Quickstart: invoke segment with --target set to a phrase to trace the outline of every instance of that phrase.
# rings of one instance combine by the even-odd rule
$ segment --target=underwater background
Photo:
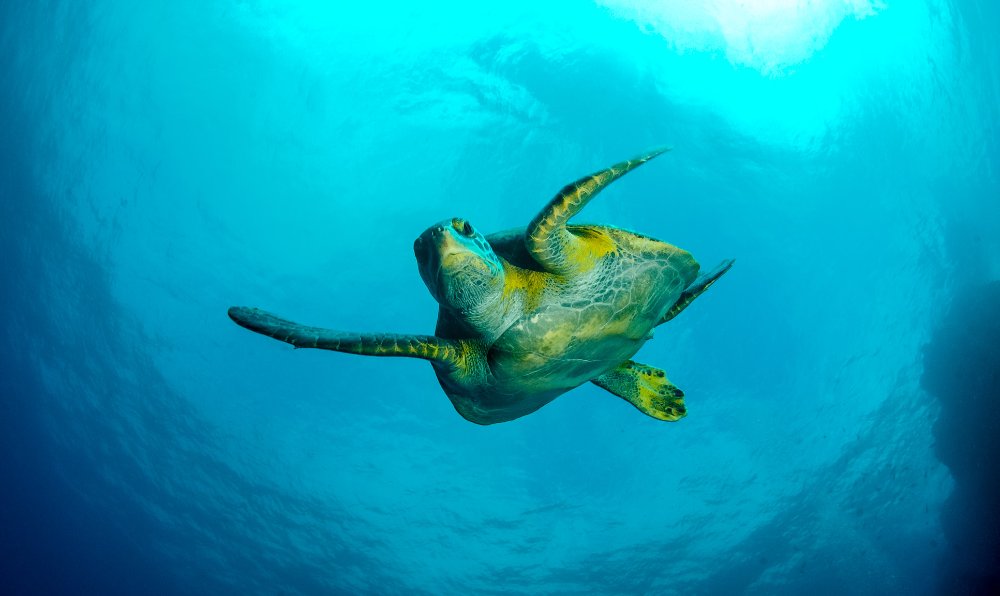
[[[603,594],[997,594],[1000,544],[1000,401],[1000,5],[983,0],[767,0],[354,4],[249,0],[38,2],[0,3],[0,533],[0,591],[18,594],[598,593]],[[486,232],[525,225],[564,183],[664,143],[674,150],[606,189],[578,219],[634,229],[690,250],[706,269],[732,256],[736,267],[642,349],[636,359],[662,368],[687,395],[688,418],[659,423],[591,384],[573,391],[526,418],[485,428],[455,414],[426,362],[299,350],[247,332],[226,318],[230,304],[256,305],[306,323],[348,330],[430,333],[437,309],[417,274],[411,243],[432,222],[459,215]]]

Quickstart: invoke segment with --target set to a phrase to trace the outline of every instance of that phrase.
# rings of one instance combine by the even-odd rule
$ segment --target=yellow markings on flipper
[[[655,418],[666,421],[676,421],[686,416],[686,409],[683,399],[683,393],[669,382],[665,376],[661,379],[648,379],[640,385],[637,408]]]
[[[594,380],[595,384],[626,400],[642,412],[656,419],[666,421],[676,421],[686,416],[686,407],[683,399],[684,393],[670,382],[662,370],[631,361],[627,361],[617,368]]]
[[[230,318],[239,325],[253,331],[290,344],[297,348],[315,348],[369,356],[396,356],[413,357],[431,360],[457,371],[468,370],[471,347],[465,340],[450,340],[434,336],[378,333],[352,333],[302,325],[255,308],[233,307],[228,310]]]
[[[527,229],[525,240],[527,250],[541,266],[554,273],[566,274],[578,271],[580,266],[589,267],[593,262],[592,247],[580,249],[580,245],[586,243],[567,230],[566,223],[604,188],[633,169],[668,150],[658,149],[635,158],[624,161],[565,186],[530,223]]]
[[[608,171],[581,180],[564,188],[536,218],[529,226],[526,238],[526,245],[529,251],[541,265],[556,273],[585,270],[591,266],[597,255],[607,254],[609,238],[578,230],[577,234],[571,233],[566,226],[567,221],[580,210],[607,182]],[[613,241],[609,249],[613,251]]]
[[[614,239],[606,232],[598,228],[587,226],[574,226],[568,229],[573,239],[564,248],[567,258],[573,265],[575,271],[586,271],[590,269],[599,261],[608,255],[616,253],[618,247]]]

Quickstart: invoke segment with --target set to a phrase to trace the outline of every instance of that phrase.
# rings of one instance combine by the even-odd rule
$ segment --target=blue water
[[[979,594],[999,591],[1000,284],[1000,8],[986,0],[715,0],[708,2],[505,3],[501,6],[333,6],[326,2],[99,0],[92,2],[9,2],[0,4],[0,268],[0,590],[20,594],[528,593],[673,594]],[[580,218],[634,229],[690,250],[705,268],[733,256],[737,266],[645,346],[636,359],[661,367],[687,395],[688,417],[677,423],[656,422],[594,386],[583,386],[519,421],[481,428],[458,417],[425,362],[293,349],[232,325],[225,308],[245,303],[337,329],[430,333],[437,313],[412,259],[412,240],[432,222],[460,215],[487,232],[525,225],[562,184],[663,143],[675,149],[611,186]]]

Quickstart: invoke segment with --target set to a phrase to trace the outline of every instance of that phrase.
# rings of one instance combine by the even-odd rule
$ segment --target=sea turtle
[[[657,149],[580,179],[564,187],[526,227],[485,236],[464,219],[454,217],[431,226],[415,240],[414,249],[422,279],[440,306],[435,335],[349,333],[301,325],[255,308],[231,307],[228,315],[241,326],[300,348],[318,348],[364,355],[413,357],[430,360],[442,387],[461,416],[482,425],[508,421],[530,414],[564,393],[589,381],[620,397],[653,418],[674,422],[686,415],[682,391],[672,384],[662,370],[630,360],[651,336],[654,328],[676,316],[732,266],[731,259],[699,277],[699,265],[689,252],[643,235],[610,226],[572,225],[568,223],[600,190],[630,171],[668,150]]]

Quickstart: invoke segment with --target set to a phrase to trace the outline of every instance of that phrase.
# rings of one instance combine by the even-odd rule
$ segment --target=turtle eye
[[[454,227],[463,235],[467,237],[472,237],[475,235],[475,231],[469,222],[462,220],[460,226],[458,221],[454,222],[455,223]]]

